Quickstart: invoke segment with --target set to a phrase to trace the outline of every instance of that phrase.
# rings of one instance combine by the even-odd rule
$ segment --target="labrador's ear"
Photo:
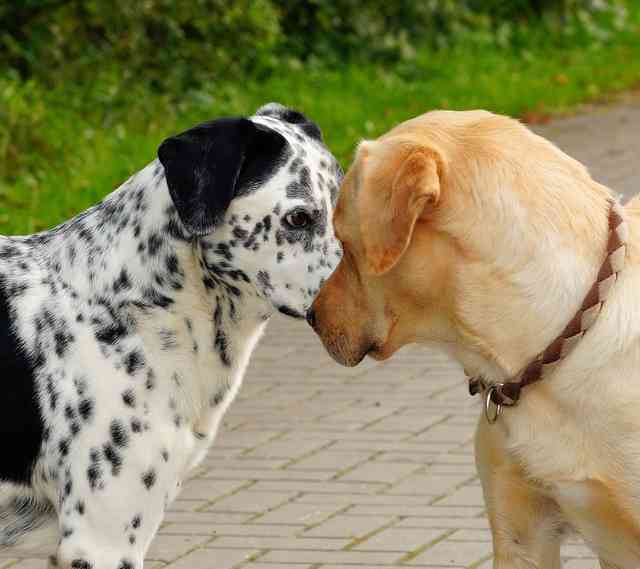
[[[410,243],[416,222],[421,216],[425,216],[436,208],[440,199],[440,160],[434,152],[426,149],[418,149],[410,152],[401,164],[390,186],[383,187],[374,179],[365,180],[359,200],[362,235],[366,258],[366,265],[369,272],[376,275],[381,275],[393,268],[401,258]]]
[[[169,191],[180,218],[189,232],[201,236],[212,232],[223,217],[232,200],[247,186],[268,178],[283,153],[286,141],[282,135],[268,128],[244,118],[224,118],[202,124],[164,141],[158,149],[158,157],[164,168]]]

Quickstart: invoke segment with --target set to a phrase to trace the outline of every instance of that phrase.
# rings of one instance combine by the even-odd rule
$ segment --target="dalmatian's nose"
[[[316,317],[315,312],[313,308],[311,308],[307,311],[306,318],[306,319],[309,325],[314,329],[315,329],[316,323]]]

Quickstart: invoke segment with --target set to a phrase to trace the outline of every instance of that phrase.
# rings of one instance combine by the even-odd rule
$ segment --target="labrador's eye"
[[[312,219],[307,212],[301,210],[297,210],[289,213],[284,217],[284,223],[292,229],[302,229],[308,226],[312,223]]]

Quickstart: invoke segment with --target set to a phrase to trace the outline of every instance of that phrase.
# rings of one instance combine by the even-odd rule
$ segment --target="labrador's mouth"
[[[351,349],[351,346],[344,336],[340,335],[331,339],[322,338],[323,344],[333,359],[342,366],[349,367],[354,367],[360,364],[364,358],[368,355],[370,348],[364,348],[356,350]]]
[[[372,344],[368,350],[365,355],[366,355],[377,361],[382,361],[388,359],[389,355],[386,354],[380,346],[376,344]]]

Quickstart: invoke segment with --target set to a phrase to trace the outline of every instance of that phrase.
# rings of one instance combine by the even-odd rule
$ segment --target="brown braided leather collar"
[[[609,234],[605,258],[594,283],[576,314],[557,338],[553,342],[522,370],[512,378],[502,383],[490,383],[482,375],[469,378],[469,391],[472,396],[482,392],[485,396],[485,413],[488,421],[492,423],[496,421],[503,406],[513,406],[517,404],[522,388],[543,379],[565,358],[569,355],[575,346],[596,321],[604,303],[625,264],[627,236],[628,232],[621,206],[611,199],[609,215]],[[494,411],[489,410],[492,403],[495,407]]]

